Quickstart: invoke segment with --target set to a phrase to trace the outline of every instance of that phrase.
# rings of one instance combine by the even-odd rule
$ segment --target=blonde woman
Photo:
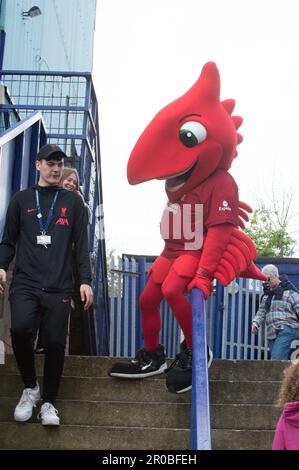
[[[272,450],[299,450],[299,360],[292,363],[284,372],[284,378],[281,387],[277,407],[283,407],[283,411],[279,419],[276,429]]]
[[[91,223],[92,215],[91,211],[87,203],[85,202],[84,197],[80,188],[79,181],[79,176],[77,170],[74,168],[69,167],[65,167],[63,170],[61,179],[59,184],[65,189],[68,190],[75,192],[79,195],[80,195],[84,202],[86,208],[87,222],[87,223]]]
[[[83,196],[80,190],[79,183],[79,176],[77,171],[75,168],[65,167],[63,170],[61,179],[59,184],[65,189],[71,191],[76,192],[81,195],[82,199],[84,197]]]

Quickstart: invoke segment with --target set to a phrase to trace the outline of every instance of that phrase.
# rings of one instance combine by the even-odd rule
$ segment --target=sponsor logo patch
[[[69,225],[69,221],[66,215],[67,208],[61,208],[61,214],[59,218],[56,222],[56,225]]]
[[[219,206],[219,211],[231,211],[231,209],[227,201],[225,200],[222,202],[222,206]]]

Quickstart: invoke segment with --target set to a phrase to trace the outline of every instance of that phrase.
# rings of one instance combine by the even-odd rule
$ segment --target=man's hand
[[[80,291],[81,301],[84,302],[84,310],[86,310],[92,305],[93,301],[93,293],[92,289],[89,285],[85,284],[82,284],[80,287]]]
[[[2,269],[0,269],[0,295],[3,295],[4,293],[6,281],[6,271]]]
[[[253,334],[257,334],[258,332],[258,325],[254,322],[253,321],[251,330]]]

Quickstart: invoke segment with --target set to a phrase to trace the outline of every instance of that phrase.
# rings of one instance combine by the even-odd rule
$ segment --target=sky
[[[230,172],[238,184],[240,198],[255,208],[261,199],[269,207],[273,190],[279,202],[290,190],[293,194],[292,214],[299,214],[299,203],[297,182],[299,175],[298,150],[299,130],[299,9],[298,0],[243,0],[124,0],[98,0],[94,50],[93,78],[99,104],[100,136],[106,240],[109,249],[114,249],[119,253],[157,255],[164,249],[159,230],[159,222],[167,200],[163,181],[153,181],[134,186],[128,184],[126,174],[127,161],[138,137],[157,112],[163,107],[186,92],[199,77],[202,67],[207,61],[215,61],[220,72],[221,82],[221,99],[233,98],[237,101],[234,114],[241,115],[245,121],[239,131],[244,139],[238,149],[239,156],[234,161]],[[290,233],[299,240],[299,217],[295,216],[290,222]]]

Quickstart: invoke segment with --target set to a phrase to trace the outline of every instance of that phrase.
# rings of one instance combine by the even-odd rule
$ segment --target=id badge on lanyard
[[[46,249],[47,247],[47,245],[51,245],[51,236],[50,236],[43,234],[41,235],[37,235],[37,244],[40,245],[44,245]]]
[[[50,244],[51,246],[51,236],[47,235],[47,231],[49,227],[51,219],[52,219],[54,208],[57,199],[58,193],[58,191],[56,191],[55,195],[52,202],[48,215],[46,223],[44,227],[42,216],[39,199],[39,195],[37,189],[36,192],[37,214],[41,235],[37,235],[37,244],[39,245],[43,245],[46,249]]]

